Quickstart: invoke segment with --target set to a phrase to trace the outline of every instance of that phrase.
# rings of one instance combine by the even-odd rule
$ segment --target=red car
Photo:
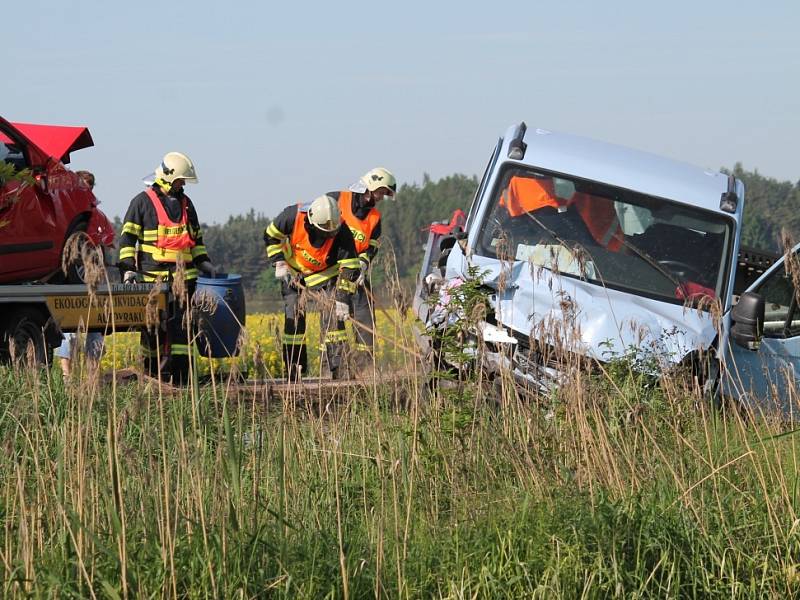
[[[85,232],[90,242],[107,250],[114,241],[114,227],[104,213],[97,208],[98,202],[93,193],[80,177],[65,167],[73,151],[93,146],[93,141],[87,128],[12,123],[0,118],[0,164],[0,186],[0,283],[13,283],[39,280],[57,282],[79,283],[82,279],[82,268],[77,264],[71,265],[66,274],[61,271],[62,256],[67,241],[71,236]],[[11,170],[10,165],[18,172],[26,168],[30,175],[20,179],[3,179]]]

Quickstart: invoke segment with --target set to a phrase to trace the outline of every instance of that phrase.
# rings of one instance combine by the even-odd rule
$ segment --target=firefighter
[[[164,157],[152,176],[152,184],[132,199],[124,219],[120,243],[120,268],[125,283],[152,282],[159,276],[164,281],[171,281],[178,267],[182,262],[185,285],[185,298],[177,297],[170,303],[165,333],[159,336],[157,330],[143,331],[142,336],[142,348],[146,370],[149,374],[178,383],[188,379],[190,344],[185,315],[195,289],[199,271],[212,277],[216,275],[216,268],[210,261],[204,243],[195,207],[184,191],[184,184],[198,182],[194,165],[187,156],[179,152],[169,152]]]
[[[371,263],[380,248],[381,225],[381,215],[376,206],[384,197],[393,197],[396,192],[396,180],[393,174],[387,170],[379,167],[369,171],[346,191],[333,192],[329,195],[337,200],[343,219],[353,236],[360,264],[360,271],[356,284],[356,290],[350,301],[350,312],[356,324],[355,331],[354,361],[356,368],[362,369],[372,362],[374,351],[374,337],[373,332],[375,328],[374,307],[369,276]]]
[[[349,229],[341,226],[341,216],[337,203],[332,197],[324,195],[305,205],[291,205],[284,209],[266,229],[264,237],[268,261],[275,267],[275,276],[280,282],[285,314],[282,352],[285,376],[292,382],[307,374],[308,366],[305,332],[306,327],[305,306],[311,291],[320,290],[323,299],[333,296],[332,310],[326,309],[322,302],[321,328],[324,344],[322,365],[334,379],[343,377],[342,355],[346,339],[345,321],[349,314],[349,300],[356,287],[355,281],[359,275],[359,264],[352,235]]]

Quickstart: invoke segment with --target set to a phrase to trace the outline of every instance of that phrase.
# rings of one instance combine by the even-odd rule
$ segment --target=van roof
[[[517,161],[507,158],[510,143],[519,126],[515,125],[509,128],[505,136],[501,159],[611,185],[719,212],[721,194],[727,190],[728,176],[718,171],[705,169],[657,155],[583,137],[534,128],[528,128],[523,140],[527,144],[524,159]]]

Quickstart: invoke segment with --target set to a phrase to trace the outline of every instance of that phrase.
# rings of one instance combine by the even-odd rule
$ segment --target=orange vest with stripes
[[[510,180],[507,188],[500,198],[499,205],[505,207],[511,217],[517,217],[527,212],[531,212],[547,206],[557,208],[559,205],[555,197],[554,188],[552,179],[537,179],[515,176]]]
[[[369,247],[369,243],[373,232],[379,223],[381,216],[380,212],[375,207],[371,208],[363,220],[356,217],[352,210],[352,192],[346,191],[339,194],[339,206],[342,218],[347,225],[351,232],[355,241],[356,253],[360,254],[366,251]]]
[[[622,233],[616,214],[610,201],[595,201],[587,194],[578,192],[565,204],[574,205],[595,241],[610,250],[616,252],[622,248]],[[553,180],[514,176],[509,182],[508,187],[500,197],[499,204],[505,207],[511,217],[516,217],[548,206],[558,208],[559,203],[555,196]]]
[[[304,273],[315,273],[325,269],[329,252],[334,242],[334,238],[326,239],[321,248],[316,248],[312,244],[305,225],[307,221],[307,209],[298,203],[298,210],[293,229],[289,242],[291,249],[291,258],[287,260],[294,263]]]
[[[187,200],[181,200],[182,209],[180,222],[174,222],[169,218],[161,200],[152,188],[148,188],[146,192],[156,212],[157,218],[157,237],[154,245],[161,250],[184,251],[193,248],[196,244],[190,235],[188,229]],[[163,258],[162,262],[175,262],[175,258]]]

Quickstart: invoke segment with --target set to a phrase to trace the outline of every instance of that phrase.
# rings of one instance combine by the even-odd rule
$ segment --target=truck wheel
[[[34,365],[48,365],[51,354],[43,331],[46,325],[47,317],[40,312],[34,309],[23,307],[10,312],[6,321],[6,335],[4,339],[4,353],[10,351],[10,355],[16,364],[23,364],[27,362],[29,356]]]

